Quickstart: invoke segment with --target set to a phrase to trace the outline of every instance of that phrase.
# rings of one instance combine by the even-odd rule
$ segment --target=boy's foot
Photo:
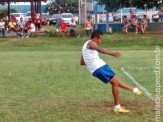
[[[114,109],[114,112],[119,113],[129,113],[130,111],[122,107],[121,107],[117,109]]]
[[[137,94],[138,96],[142,94],[141,90],[137,89],[139,90],[136,92],[136,96]]]
[[[136,95],[141,95],[142,93],[140,89],[136,88],[134,88],[133,91]]]

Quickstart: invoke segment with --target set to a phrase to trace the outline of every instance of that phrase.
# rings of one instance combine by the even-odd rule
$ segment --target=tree
[[[6,8],[2,9],[0,9],[0,18],[2,18],[8,16],[8,9]],[[17,10],[11,8],[10,11],[12,13],[17,13]]]
[[[49,3],[47,5],[46,12],[49,12],[50,14],[51,15],[57,13],[58,9],[59,10],[63,13],[67,12],[70,13],[78,13],[78,0],[49,0]]]
[[[109,11],[109,12],[114,11],[115,11],[120,8],[127,7],[134,7],[142,9],[149,8],[154,8],[152,7],[160,8],[161,5],[162,7],[162,0],[100,0],[99,4],[104,5],[105,5],[105,9]]]

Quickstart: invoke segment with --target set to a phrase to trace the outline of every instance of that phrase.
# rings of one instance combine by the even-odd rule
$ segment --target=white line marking
[[[145,88],[139,83],[126,71],[125,70],[122,66],[121,70],[128,78],[142,90],[151,100],[155,101],[155,99],[152,95],[152,94],[148,92],[146,88]]]
[[[155,69],[157,67],[127,67],[125,68],[132,69]],[[160,67],[161,70],[163,67]]]

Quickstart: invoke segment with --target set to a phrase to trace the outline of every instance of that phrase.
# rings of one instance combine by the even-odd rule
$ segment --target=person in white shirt
[[[35,23],[33,22],[32,21],[30,26],[31,28],[30,32],[36,32]]]
[[[141,91],[137,88],[133,88],[130,86],[126,84],[120,80],[114,75],[116,75],[114,71],[112,70],[110,66],[106,64],[106,62],[101,59],[98,54],[98,52],[108,55],[118,58],[121,56],[121,53],[117,52],[112,52],[104,48],[102,48],[98,46],[101,42],[103,37],[103,33],[101,31],[97,30],[96,30],[91,33],[91,37],[90,40],[86,41],[84,45],[83,46],[82,50],[81,65],[86,65],[87,68],[91,74],[95,77],[99,79],[104,83],[106,84],[109,83],[112,85],[112,93],[114,98],[115,106],[114,112],[119,113],[119,112],[124,113],[128,113],[129,111],[120,106],[119,95],[119,87],[123,88],[132,92],[136,94],[136,95],[140,95],[141,93]]]
[[[25,25],[25,21],[24,23],[22,16],[20,19],[20,23],[19,21],[17,30],[18,34],[24,35],[23,34],[24,29]]]
[[[76,24],[76,23],[72,17],[70,24],[69,22],[69,24],[70,28],[68,32],[68,39],[70,37],[70,33],[73,32],[74,32],[75,36],[77,37]]]
[[[5,35],[5,23],[2,18],[1,20],[0,18],[0,33],[1,31],[4,37]]]

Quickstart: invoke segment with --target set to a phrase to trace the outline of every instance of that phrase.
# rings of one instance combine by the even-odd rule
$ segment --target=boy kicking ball
[[[107,84],[109,82],[112,86],[112,93],[114,97],[115,106],[114,111],[115,112],[127,113],[130,111],[120,106],[119,93],[119,87],[126,89],[136,94],[136,95],[140,95],[141,93],[141,91],[137,88],[133,88],[130,86],[124,83],[118,79],[115,75],[115,74],[111,68],[99,57],[98,52],[108,55],[118,58],[121,56],[121,53],[117,52],[112,52],[104,48],[102,48],[98,46],[101,42],[103,37],[103,33],[101,31],[97,30],[94,30],[91,35],[91,39],[84,43],[82,50],[81,65],[86,65],[87,69],[90,71],[93,76],[99,79],[103,82]]]

